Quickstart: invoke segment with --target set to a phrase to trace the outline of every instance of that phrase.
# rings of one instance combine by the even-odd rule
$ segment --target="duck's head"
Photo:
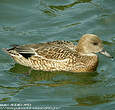
[[[77,46],[77,50],[78,50],[80,54],[91,56],[93,56],[97,54],[95,53],[100,53],[108,57],[112,57],[108,52],[104,50],[103,44],[101,39],[97,36],[93,34],[87,34],[83,35],[79,41]]]

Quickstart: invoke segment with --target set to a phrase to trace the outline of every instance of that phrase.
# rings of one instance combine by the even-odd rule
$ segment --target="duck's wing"
[[[12,52],[12,54],[14,50],[15,51],[20,54],[24,57],[26,58],[35,57],[33,56],[37,57],[40,57],[45,59],[60,60],[68,59],[68,58],[72,57],[73,54],[74,56],[74,51],[71,49],[65,46],[60,45],[56,45],[56,43],[54,46],[54,42],[50,43],[46,43],[36,44],[24,45],[20,46],[16,45],[12,48],[11,49],[7,49],[8,52]]]
[[[58,60],[62,60],[70,58],[70,55],[74,53],[72,53],[73,51],[72,50],[66,47],[57,46],[51,45],[46,47],[40,48],[39,47],[36,51],[36,56],[39,56],[47,59]]]

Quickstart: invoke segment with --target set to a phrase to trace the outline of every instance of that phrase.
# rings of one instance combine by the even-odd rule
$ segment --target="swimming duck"
[[[60,71],[79,72],[91,72],[96,71],[96,70],[98,63],[98,57],[97,53],[100,53],[108,57],[112,57],[106,50],[105,52],[102,42],[98,36],[93,34],[86,34],[82,36],[77,45],[75,45],[71,42],[67,41],[56,41],[43,43],[35,44],[29,44],[18,46],[20,45],[12,45],[13,47],[9,49],[5,49],[4,47],[4,51],[8,53],[16,62],[22,65],[30,67],[35,70],[52,71]]]

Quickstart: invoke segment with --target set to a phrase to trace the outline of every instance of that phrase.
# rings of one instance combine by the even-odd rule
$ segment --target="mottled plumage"
[[[101,52],[101,53],[107,55],[105,56],[111,57],[107,52],[103,52],[103,47],[102,42],[96,35],[90,34],[85,34],[80,40],[78,43],[78,45],[75,45],[71,42],[67,41],[56,41],[44,43],[36,44],[31,44],[19,46],[17,45],[13,45],[13,48],[8,49],[4,49],[15,61],[22,65],[31,67],[32,68],[36,70],[51,71],[61,71],[80,72],[88,72],[95,71],[98,64],[98,57],[96,54],[96,53]]]

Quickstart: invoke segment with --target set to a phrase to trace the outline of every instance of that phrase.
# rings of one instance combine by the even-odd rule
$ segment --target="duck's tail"
[[[2,48],[2,50],[11,56],[12,56],[16,55],[17,51],[16,53],[15,48],[19,45],[12,45],[11,44],[12,48]]]
[[[16,50],[18,46],[19,45],[12,45],[12,48],[3,48],[2,50],[8,54],[10,56],[18,63],[25,66],[29,66],[29,63],[27,58],[26,58]]]

